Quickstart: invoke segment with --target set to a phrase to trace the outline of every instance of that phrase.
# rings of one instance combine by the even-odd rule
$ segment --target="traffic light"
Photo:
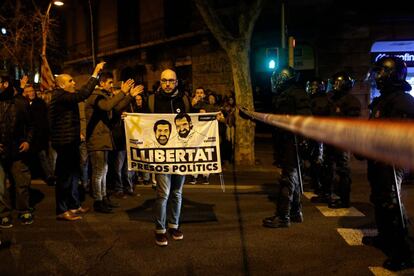
[[[274,70],[278,68],[279,64],[279,53],[278,48],[274,47],[272,48],[266,48],[266,59],[267,69]]]

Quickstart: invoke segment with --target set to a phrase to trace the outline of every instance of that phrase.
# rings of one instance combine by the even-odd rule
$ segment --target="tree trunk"
[[[247,41],[237,41],[229,43],[229,48],[226,49],[231,63],[235,92],[235,100],[237,105],[244,107],[254,111],[252,88],[250,74],[250,63],[249,58],[250,46]],[[238,112],[236,112],[235,157],[235,161],[236,165],[250,166],[255,164],[254,146],[255,132],[255,125],[254,121],[240,117]]]

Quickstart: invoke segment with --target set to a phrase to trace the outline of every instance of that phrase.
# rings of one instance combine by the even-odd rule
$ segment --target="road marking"
[[[316,207],[324,216],[329,217],[361,217],[365,216],[365,215],[353,207],[348,208],[332,209],[326,206],[316,206]]]
[[[362,239],[365,236],[376,236],[378,233],[377,229],[359,229],[341,228],[337,228],[338,233],[339,233],[350,246],[363,246]]]
[[[312,192],[304,192],[303,194],[306,198],[310,200],[311,198],[316,196],[318,195]]]
[[[43,180],[37,179],[33,179],[35,180],[31,180],[31,184],[34,185],[46,185],[46,184]]]
[[[388,270],[382,267],[369,267],[369,270],[376,276],[393,276],[398,275],[398,274]]]

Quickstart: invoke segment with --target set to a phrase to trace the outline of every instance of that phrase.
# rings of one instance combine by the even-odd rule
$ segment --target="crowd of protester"
[[[87,84],[79,90],[75,89],[75,82],[71,75],[63,74],[56,77],[56,88],[52,91],[36,91],[37,87],[28,82],[28,77],[24,75],[20,82],[13,82],[6,73],[2,75],[2,82],[9,84],[2,96],[6,99],[13,99],[13,103],[19,106],[19,120],[14,127],[21,128],[20,134],[28,137],[12,137],[24,141],[21,145],[9,145],[17,148],[11,164],[2,161],[2,179],[7,187],[17,185],[12,189],[4,188],[0,195],[5,199],[0,211],[0,228],[9,228],[13,226],[12,205],[19,211],[18,220],[25,224],[34,223],[33,206],[29,206],[29,187],[32,176],[42,178],[47,185],[56,187],[56,218],[69,221],[81,219],[90,209],[81,205],[88,195],[94,199],[93,211],[104,213],[110,213],[121,204],[119,200],[140,195],[134,190],[137,184],[151,185],[156,190],[157,184],[155,175],[145,172],[129,171],[127,166],[125,132],[122,116],[123,112],[144,113],[150,112],[147,100],[161,88],[160,80],[149,91],[141,85],[136,85],[132,79],[120,81],[120,86],[114,85],[114,76],[109,71],[102,71],[103,64],[99,64]],[[235,102],[233,93],[223,96],[199,86],[193,93],[182,89],[191,102],[189,112],[193,113],[206,112],[218,112],[221,155],[223,164],[232,163],[234,154]],[[200,176],[202,184],[209,184],[209,175]],[[16,190],[16,202],[6,201],[14,197],[7,193]],[[195,184],[198,175],[188,178],[190,184]],[[2,141],[2,153],[7,144]],[[3,129],[6,121],[2,119]]]

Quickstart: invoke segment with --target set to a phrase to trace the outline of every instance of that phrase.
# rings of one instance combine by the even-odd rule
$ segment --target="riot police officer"
[[[349,162],[350,154],[334,147],[328,145],[325,147],[324,158],[324,173],[322,186],[324,191],[325,191],[324,198],[313,198],[311,202],[328,202],[330,208],[349,208],[350,204],[351,180],[351,172]],[[361,104],[355,96],[350,94],[350,92],[354,84],[354,79],[347,73],[342,71],[332,75],[333,89],[330,99],[332,105],[331,116],[340,117],[356,117],[360,116],[361,110]],[[339,198],[333,199],[332,195],[335,188]]]
[[[375,209],[375,217],[378,230],[378,236],[372,237],[363,237],[363,243],[376,246],[384,250],[389,257],[384,263],[385,268],[396,271],[414,266],[414,246],[413,238],[407,225],[407,217],[403,207],[399,198],[399,192],[404,174],[403,169],[375,160],[368,160],[368,178],[371,188],[371,201],[374,205]],[[375,63],[373,70],[376,85],[380,92],[380,96],[373,99],[370,105],[370,119],[414,119],[414,98],[405,91],[411,91],[411,87],[405,80],[407,73],[407,67],[403,60],[397,57],[383,57]]]
[[[329,116],[332,109],[332,105],[328,98],[327,94],[325,90],[325,82],[319,78],[314,77],[306,83],[306,91],[310,98],[311,108],[313,116]],[[311,186],[314,191],[317,195],[323,196],[324,192],[322,189],[321,181],[321,177],[323,160],[323,150],[324,146],[322,142],[317,141],[309,139],[307,147],[307,155],[309,159],[310,164],[310,168]]]
[[[287,131],[277,129],[275,136],[276,153],[275,155],[277,164],[281,169],[281,177],[279,183],[279,190],[277,198],[277,209],[274,216],[263,219],[263,226],[272,228],[289,227],[291,222],[302,222],[303,218],[300,199],[301,194],[298,171],[298,164],[296,146],[297,144],[295,135]],[[297,83],[297,74],[293,68],[286,67],[272,75],[272,86],[275,90],[276,94],[273,104],[274,114],[311,115],[309,98],[304,89],[299,87]]]

